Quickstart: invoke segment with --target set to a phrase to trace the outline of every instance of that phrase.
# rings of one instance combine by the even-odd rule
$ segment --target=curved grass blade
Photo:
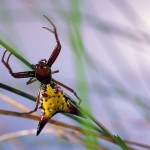
[[[32,68],[31,64],[18,53],[10,46],[0,39],[0,45],[2,46],[15,56],[26,65],[30,68],[32,69]]]
[[[15,88],[9,86],[2,83],[0,83],[0,88],[2,88],[9,91],[24,97],[29,99],[33,101],[36,101],[36,97],[33,96],[22,91]]]

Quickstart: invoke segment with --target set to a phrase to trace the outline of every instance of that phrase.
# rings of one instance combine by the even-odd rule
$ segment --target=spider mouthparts
[[[42,115],[39,122],[36,135],[38,136],[48,121],[50,119],[47,117]]]

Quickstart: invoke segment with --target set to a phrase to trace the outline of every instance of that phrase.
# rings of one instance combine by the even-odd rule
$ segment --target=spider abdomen
[[[60,91],[56,93],[55,90],[56,90],[54,87],[54,89],[49,85],[51,84],[46,84],[48,85],[42,85],[45,86],[43,91],[42,89],[40,96],[41,102],[41,106],[42,114],[48,117],[49,118],[50,118],[55,114],[59,112],[66,112],[66,113],[70,111],[68,106],[66,97],[64,97],[64,96]]]
[[[70,98],[66,95],[58,85],[53,82],[49,83],[51,84],[42,84],[40,94],[40,103],[41,115],[37,131],[37,135],[39,134],[45,125],[51,117],[57,113],[62,112],[69,113],[77,115],[79,115],[78,111],[75,105],[71,102]]]

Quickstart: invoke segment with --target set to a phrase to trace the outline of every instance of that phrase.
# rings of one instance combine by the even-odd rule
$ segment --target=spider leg
[[[80,104],[82,100],[81,99],[74,90],[60,82],[52,78],[52,81],[65,88],[75,95],[78,100],[79,100],[79,104]]]
[[[10,53],[6,61],[5,62],[4,58],[6,54],[7,50],[6,50],[3,55],[2,60],[2,62],[8,70],[11,75],[15,78],[22,78],[35,77],[35,71],[30,71],[20,72],[14,73],[11,68],[8,62],[9,62],[10,56],[13,54],[11,53]]]
[[[26,84],[28,85],[32,83],[37,81],[38,80],[34,77],[31,77],[29,80],[29,82],[28,80]]]
[[[28,112],[24,112],[20,114],[30,114],[36,112],[38,108],[40,99],[40,92],[42,84],[41,83],[40,87],[36,101],[36,104],[34,109]]]
[[[54,70],[56,71],[52,71],[52,74],[59,73],[59,70]]]
[[[44,16],[49,22],[53,27],[53,30],[50,29],[46,27],[42,27],[45,29],[49,31],[55,35],[55,37],[57,44],[52,53],[49,59],[48,60],[47,64],[50,68],[51,67],[57,58],[59,54],[61,49],[61,45],[59,40],[56,27],[50,19],[44,15]]]

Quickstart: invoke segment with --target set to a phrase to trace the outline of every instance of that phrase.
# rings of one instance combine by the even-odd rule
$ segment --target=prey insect
[[[81,101],[76,92],[72,89],[64,84],[56,80],[52,77],[52,74],[60,72],[58,70],[54,71],[50,70],[53,64],[56,60],[61,50],[61,45],[58,36],[56,27],[53,23],[48,17],[44,16],[52,26],[53,30],[46,27],[42,27],[45,29],[49,31],[54,34],[57,44],[53,51],[48,60],[44,59],[40,60],[37,65],[32,65],[33,69],[33,71],[29,71],[19,72],[14,73],[9,64],[9,59],[12,54],[9,54],[7,59],[5,60],[7,61],[4,60],[7,50],[3,53],[2,61],[5,66],[8,70],[11,75],[15,78],[30,78],[27,84],[30,84],[36,81],[40,81],[40,86],[34,110],[27,112],[29,114],[35,112],[39,107],[41,110],[41,115],[39,123],[37,130],[37,135],[39,135],[39,134],[50,118],[54,115],[59,112],[71,113],[72,114],[81,116],[79,111],[68,95],[64,93],[61,87],[65,88],[74,94],[79,101],[79,105]],[[40,103],[40,108],[39,106]]]

